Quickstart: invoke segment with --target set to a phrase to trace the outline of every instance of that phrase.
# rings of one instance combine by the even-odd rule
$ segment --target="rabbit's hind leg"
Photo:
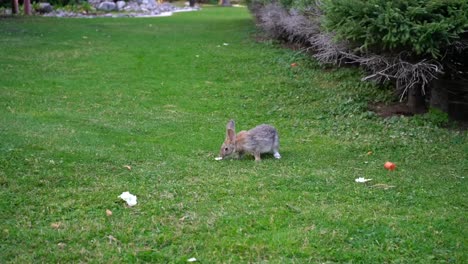
[[[279,152],[279,138],[277,134],[276,134],[274,138],[273,149],[272,147],[274,157],[277,159],[280,159],[281,157],[280,153]]]

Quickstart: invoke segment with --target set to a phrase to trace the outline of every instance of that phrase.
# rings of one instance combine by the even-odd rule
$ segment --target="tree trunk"
[[[422,89],[420,85],[420,84],[413,87],[408,91],[407,100],[407,105],[411,112],[415,114],[421,114],[427,112],[427,110],[425,102],[425,97],[422,93]]]
[[[12,6],[12,14],[18,14],[19,12],[19,7],[18,0],[12,0],[11,4]]]
[[[464,80],[454,79],[450,79],[450,77],[445,76],[445,78],[440,78],[436,80],[432,81],[432,86],[431,95],[430,106],[437,108],[447,113],[448,113],[449,117],[455,120],[468,121],[468,81]]]
[[[31,1],[29,0],[24,0],[24,14],[27,15],[31,15]]]
[[[195,2],[197,1],[193,0],[189,0],[189,5],[190,7],[194,7],[195,6]]]
[[[443,80],[440,79],[436,79],[431,82],[431,88],[430,107],[432,108],[436,108],[444,112],[448,113],[448,92],[446,88],[443,84]]]

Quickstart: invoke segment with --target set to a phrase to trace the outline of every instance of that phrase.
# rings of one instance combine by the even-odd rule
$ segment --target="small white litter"
[[[191,258],[186,261],[190,262],[195,262],[198,260],[195,258]]]
[[[117,196],[127,202],[128,206],[135,206],[137,203],[137,197],[134,195],[128,192],[124,192],[119,196]]]
[[[220,157],[216,157],[215,160],[222,160],[224,158]]]
[[[228,43],[223,43],[224,46],[228,46],[230,44]]]
[[[359,183],[363,183],[373,180],[371,179],[365,179],[364,177],[358,177],[360,178],[356,178],[355,181],[355,182]]]

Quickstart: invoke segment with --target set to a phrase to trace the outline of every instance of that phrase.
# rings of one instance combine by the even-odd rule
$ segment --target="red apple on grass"
[[[395,170],[396,166],[395,163],[387,161],[386,163],[385,161],[384,168],[386,169],[390,171],[391,171]]]

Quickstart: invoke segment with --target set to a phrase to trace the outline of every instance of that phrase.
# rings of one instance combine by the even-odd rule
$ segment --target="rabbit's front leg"
[[[255,161],[259,162],[260,160],[261,162],[261,156],[260,152],[254,152],[253,155],[254,153]]]

